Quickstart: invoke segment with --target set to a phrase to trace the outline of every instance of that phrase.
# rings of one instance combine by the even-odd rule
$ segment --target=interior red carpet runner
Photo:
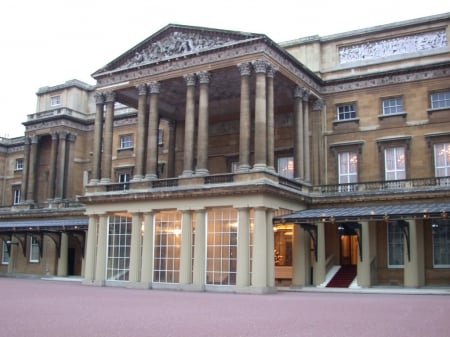
[[[352,282],[356,275],[356,266],[352,265],[348,265],[346,266],[342,266],[326,286],[327,287],[348,288],[349,286]]]

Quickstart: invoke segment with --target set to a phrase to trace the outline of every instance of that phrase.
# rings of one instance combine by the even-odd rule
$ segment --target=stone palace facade
[[[329,286],[339,271],[352,270],[351,287],[396,286],[414,287],[450,285],[450,107],[450,13],[322,37],[313,36],[277,44],[266,35],[170,24],[93,73],[95,86],[75,80],[38,90],[36,112],[27,116],[25,137],[0,140],[2,185],[0,217],[0,275],[79,275],[87,285],[120,285],[128,287],[267,293],[279,287]]]

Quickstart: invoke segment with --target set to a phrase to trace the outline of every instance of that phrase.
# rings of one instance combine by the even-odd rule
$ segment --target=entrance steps
[[[333,288],[348,288],[351,284],[356,276],[357,269],[355,265],[344,265],[346,266],[341,266],[334,276],[331,279],[327,284],[326,287]]]

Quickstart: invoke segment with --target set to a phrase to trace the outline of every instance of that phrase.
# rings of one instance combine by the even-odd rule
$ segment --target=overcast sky
[[[1,62],[0,101],[3,117],[0,124],[0,137],[11,137],[22,136],[24,132],[22,122],[26,121],[28,114],[36,113],[36,92],[40,87],[57,85],[72,79],[78,79],[91,84],[95,84],[91,74],[146,38],[170,23],[257,33],[263,33],[276,42],[281,42],[312,35],[322,36],[432,15],[450,12],[450,2],[443,0],[413,1],[409,0],[380,0],[372,1],[350,0],[330,0],[308,1],[295,0],[261,1],[229,0],[222,1],[200,0],[129,0],[125,1],[89,0],[66,1],[62,0],[17,0],[13,1],[2,1],[0,5],[0,30]]]

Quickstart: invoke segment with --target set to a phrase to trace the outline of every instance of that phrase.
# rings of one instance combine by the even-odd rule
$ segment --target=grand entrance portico
[[[203,29],[192,27],[170,25],[93,74],[97,82],[93,167],[86,193],[82,198],[89,216],[89,226],[85,283],[101,285],[113,282],[124,282],[129,286],[173,287],[187,289],[226,289],[265,292],[274,287],[273,242],[272,216],[298,208],[305,198],[300,192],[303,185],[311,183],[311,166],[321,167],[319,156],[311,156],[311,124],[320,132],[324,107],[318,95],[319,79],[263,35]],[[114,171],[123,165],[114,144],[120,136],[119,127],[134,135],[134,162],[129,167],[130,180],[123,184],[116,184]],[[138,112],[134,120],[115,111],[117,104],[125,105]],[[160,143],[161,120],[168,125],[165,145]],[[288,158],[284,168],[280,169],[280,158]],[[295,179],[284,180],[280,175]]]

